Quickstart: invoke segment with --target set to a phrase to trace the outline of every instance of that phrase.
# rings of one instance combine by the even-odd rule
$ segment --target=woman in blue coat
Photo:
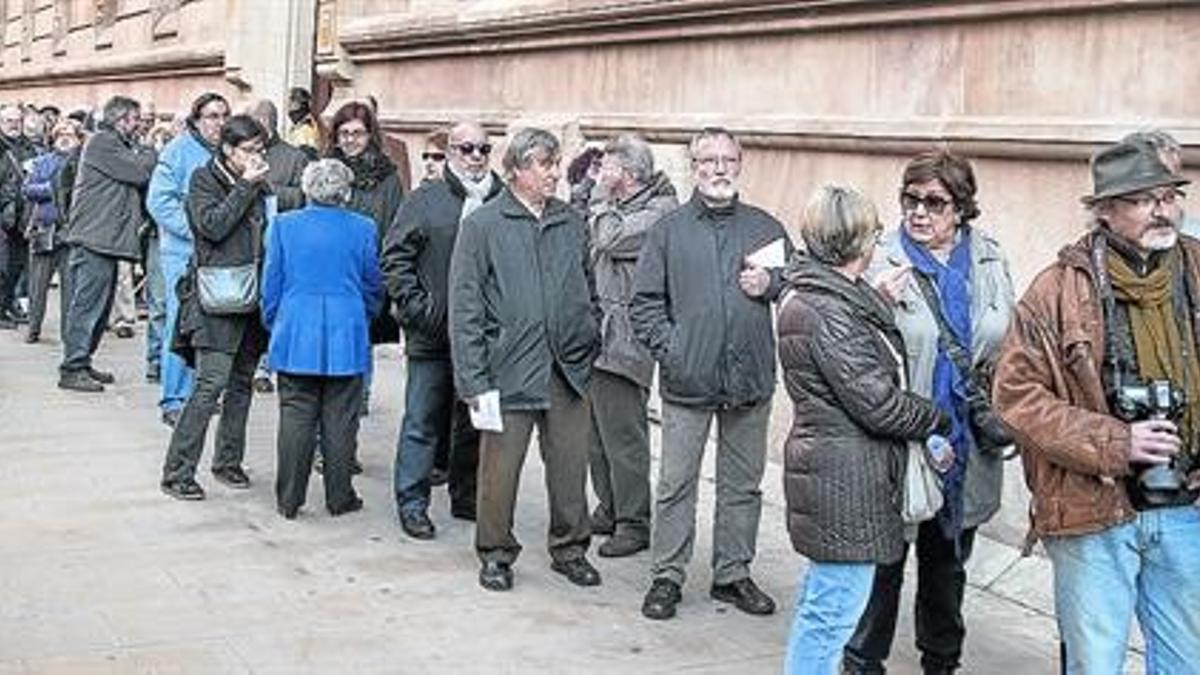
[[[353,172],[337,159],[325,159],[307,166],[302,177],[302,188],[309,202],[305,208],[278,216],[268,231],[262,290],[262,320],[271,333],[267,364],[278,373],[280,412],[276,490],[278,512],[286,518],[294,518],[304,501],[320,428],[324,450],[324,482],[326,507],[333,516],[359,510],[363,504],[351,485],[351,464],[356,450],[363,377],[369,368],[369,324],[381,300],[381,279],[378,265],[375,222],[344,207],[352,192]]]

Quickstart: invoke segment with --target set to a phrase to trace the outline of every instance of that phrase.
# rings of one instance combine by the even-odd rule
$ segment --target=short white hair
[[[343,163],[337,159],[327,158],[310,163],[303,171],[301,179],[301,189],[310,202],[326,204],[343,204],[348,201],[354,176],[352,170]]]

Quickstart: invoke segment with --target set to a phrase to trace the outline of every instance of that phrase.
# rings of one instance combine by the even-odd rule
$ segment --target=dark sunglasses
[[[900,193],[900,203],[903,211],[908,212],[915,212],[919,206],[923,205],[927,213],[935,215],[941,215],[952,202],[937,195],[929,195],[923,196],[914,194],[907,192]]]
[[[446,156],[443,152],[423,152],[421,156],[423,161],[429,161],[431,160],[440,162],[445,160]]]
[[[467,155],[475,154],[476,150],[481,156],[489,156],[492,149],[492,145],[486,142],[478,144],[468,142],[466,143],[462,143],[455,146],[462,154]]]

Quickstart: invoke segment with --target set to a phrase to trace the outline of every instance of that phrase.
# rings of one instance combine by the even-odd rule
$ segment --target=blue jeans
[[[1134,521],[1088,535],[1045,538],[1045,545],[1054,569],[1055,603],[1059,629],[1065,644],[1067,674],[1118,675],[1123,672],[1131,620],[1136,613],[1146,644],[1146,672],[1150,675],[1197,675],[1200,667],[1200,507],[1188,506],[1141,511]]]
[[[405,514],[424,513],[428,508],[430,496],[429,475],[439,449],[445,449],[450,455],[450,482],[448,486],[453,506],[473,512],[475,503],[475,465],[477,461],[478,432],[471,425],[465,404],[457,400],[454,389],[452,365],[449,360],[411,358],[407,359],[407,373],[405,409],[397,445],[394,480],[397,510]]]
[[[165,319],[165,284],[158,241],[157,237],[152,237],[147,242],[144,259],[145,283],[145,298],[148,316],[146,337],[147,341],[146,362],[148,373],[155,371],[161,372],[161,362],[163,350],[163,338]]]
[[[162,255],[160,261],[164,280],[165,314],[162,336],[161,380],[162,392],[160,407],[164,412],[181,409],[193,390],[194,384],[194,373],[181,358],[172,352],[170,348],[173,338],[179,308],[179,304],[175,289],[178,281],[187,270],[188,259],[173,255]]]
[[[872,590],[876,566],[872,563],[841,563],[811,562],[799,586],[785,661],[785,675],[837,675],[844,647],[852,635],[866,606]]]

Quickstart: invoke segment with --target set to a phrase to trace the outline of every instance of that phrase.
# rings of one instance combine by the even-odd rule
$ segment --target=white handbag
[[[932,519],[942,507],[944,500],[939,476],[930,464],[922,443],[908,442],[907,455],[903,488],[903,500],[901,513],[903,521],[908,524],[916,524]]]

